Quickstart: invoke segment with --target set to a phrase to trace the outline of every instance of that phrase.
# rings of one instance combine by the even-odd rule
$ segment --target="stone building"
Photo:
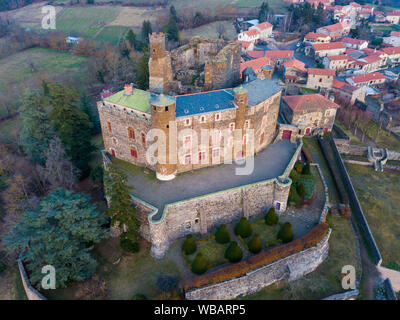
[[[308,68],[307,88],[316,89],[323,88],[327,89],[331,89],[332,88],[335,75],[335,71],[331,69]]]
[[[314,57],[317,61],[322,62],[322,59],[327,56],[339,55],[344,54],[346,50],[346,46],[344,45],[340,42],[333,42],[329,43],[315,43],[308,47],[306,47],[305,51],[306,55],[308,55]]]
[[[366,92],[364,88],[351,85],[342,81],[334,80],[333,88],[332,89],[333,93],[342,99],[342,100],[350,102],[352,104],[354,104],[357,100],[362,102],[365,103]]]
[[[386,80],[386,78],[382,73],[378,72],[373,72],[375,73],[370,73],[361,75],[357,75],[352,77],[346,78],[346,82],[347,82],[351,85],[359,87],[370,86],[378,86],[384,84]]]
[[[316,30],[317,33],[325,34],[330,36],[332,40],[335,40],[349,34],[351,25],[345,22],[340,22],[335,24],[321,27]]]
[[[294,59],[284,63],[284,75],[285,83],[298,83],[302,84],[306,83],[307,75],[307,70],[304,63],[296,59]]]
[[[306,42],[310,44],[315,43],[328,43],[331,41],[331,37],[328,35],[318,33],[310,32],[304,37],[304,42]]]
[[[335,120],[338,105],[329,99],[319,94],[306,94],[308,95],[288,96],[284,96],[282,100],[282,111],[284,116],[289,123],[298,127],[300,135],[313,135],[325,133],[331,131]]]

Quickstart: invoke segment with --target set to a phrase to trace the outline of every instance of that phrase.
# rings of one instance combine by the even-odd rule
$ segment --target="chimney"
[[[125,84],[124,89],[124,95],[132,95],[133,89],[133,83],[129,83],[131,84]]]

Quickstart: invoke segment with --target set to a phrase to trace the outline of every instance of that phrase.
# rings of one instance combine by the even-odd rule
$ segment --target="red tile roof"
[[[251,29],[251,30],[244,31],[243,33],[251,37],[251,36],[255,36],[259,34],[259,31],[255,29]]]
[[[350,79],[352,79],[355,84],[357,84],[371,81],[372,80],[381,80],[385,79],[385,77],[382,73],[376,72],[372,73],[368,73],[368,74],[354,76],[349,78]]]
[[[329,50],[338,49],[344,49],[346,48],[344,44],[340,42],[333,42],[329,43],[316,43],[311,45],[314,47],[315,51]]]
[[[331,76],[335,76],[335,70],[329,69],[310,68],[308,68],[308,69],[308,74],[314,75]]]
[[[304,63],[296,59],[295,59],[284,62],[284,67],[287,68],[295,68],[303,72],[307,72],[307,70]]]
[[[264,22],[256,25],[254,26],[260,29],[263,30],[274,27],[272,26],[273,25],[268,22]]]
[[[323,96],[319,94],[305,94],[307,95],[287,96],[282,97],[286,104],[294,111],[306,111],[318,109],[318,110],[332,108],[338,108],[339,106],[335,103]]]
[[[335,23],[337,24],[330,25],[323,27],[325,28],[329,31],[338,31],[343,29],[344,27],[342,23]]]
[[[333,84],[333,88],[338,88],[336,89],[343,87],[341,86],[345,85],[345,83],[341,81],[334,79]]]
[[[254,60],[247,61],[243,63],[240,64],[240,73],[242,73],[244,69],[248,68],[246,67],[251,67],[255,72],[259,71],[261,68],[262,67],[266,65],[270,65],[273,66],[274,64],[270,59],[266,57],[262,57]]]
[[[364,44],[367,41],[365,40],[352,38],[346,37],[345,37],[340,40],[342,43],[346,43],[360,45]]]
[[[368,64],[376,62],[381,60],[381,58],[379,56],[375,55],[371,55],[367,56],[359,59],[362,61],[364,61],[368,63]]]
[[[253,43],[250,41],[245,41],[237,40],[236,42],[240,43],[241,44],[243,48],[247,48],[251,46],[250,45]]]
[[[290,50],[271,50],[266,52],[266,57],[273,59],[290,58],[292,58],[294,54],[294,51]]]
[[[248,50],[247,55],[254,59],[264,57],[266,53],[266,51],[260,51],[256,50],[258,51],[249,51]]]
[[[396,11],[388,12],[386,12],[386,16],[400,16],[400,11],[399,13],[397,9]]]
[[[390,36],[400,37],[400,31],[391,31]]]
[[[331,61],[342,60],[348,60],[348,55],[344,54],[339,54],[341,55],[334,55],[326,57]]]
[[[400,54],[400,46],[396,47],[384,48],[382,48],[382,51],[388,55]]]
[[[303,38],[305,39],[309,39],[326,38],[331,36],[319,33],[310,32]]]

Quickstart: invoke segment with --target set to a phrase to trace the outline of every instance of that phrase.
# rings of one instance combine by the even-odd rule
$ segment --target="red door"
[[[288,130],[284,130],[282,135],[282,139],[288,140],[292,139],[291,138],[292,131]]]
[[[308,134],[310,133],[310,128],[306,128],[306,129],[305,133]]]
[[[326,133],[328,132],[328,128],[324,128],[323,132]]]
[[[116,153],[115,155],[115,150],[113,149],[111,149],[112,157],[113,155],[115,158]]]

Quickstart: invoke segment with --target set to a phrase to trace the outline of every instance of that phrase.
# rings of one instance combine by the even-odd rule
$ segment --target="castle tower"
[[[234,88],[234,103],[237,107],[236,112],[235,125],[235,129],[239,130],[240,128],[242,131],[242,138],[245,133],[244,127],[245,123],[246,111],[248,99],[248,91],[243,86],[239,86],[239,87]],[[245,147],[243,144],[242,149],[242,156],[245,156]],[[236,159],[238,155],[238,150],[234,150],[236,154],[234,155],[234,159]],[[235,138],[236,140],[236,135]]]
[[[166,151],[165,163],[161,163],[157,162],[155,167],[156,169],[156,177],[160,180],[167,181],[175,178],[177,170],[176,134],[177,136],[176,128],[172,127],[170,129],[170,121],[175,121],[176,103],[174,98],[163,94],[158,95],[153,95],[150,100],[152,120],[152,129],[159,129],[163,131],[165,135],[165,153]],[[174,145],[170,146],[170,133],[176,136],[171,140],[174,141]]]
[[[165,48],[165,34],[161,33],[152,33],[149,38],[150,44],[149,74],[149,88],[151,92],[158,93],[163,93],[168,94],[171,89],[171,85],[173,80],[172,73],[171,58],[169,52]]]

